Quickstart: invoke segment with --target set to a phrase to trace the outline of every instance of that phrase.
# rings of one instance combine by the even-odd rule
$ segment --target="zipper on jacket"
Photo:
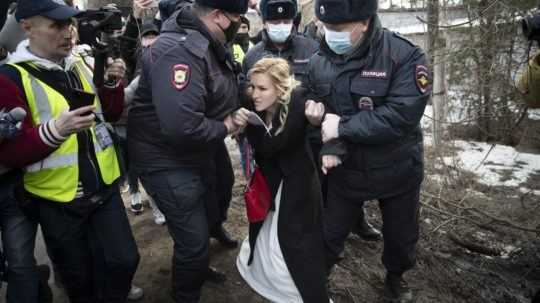
[[[93,170],[93,175],[95,179],[96,183],[95,182],[96,188],[94,189],[99,190],[100,186],[99,178],[97,168],[92,158],[91,151],[91,147],[95,147],[93,145],[91,134],[92,133],[88,130],[87,130],[85,135],[87,143],[87,148],[86,155],[88,159],[89,160]],[[97,154],[96,156],[96,161],[97,159]]]

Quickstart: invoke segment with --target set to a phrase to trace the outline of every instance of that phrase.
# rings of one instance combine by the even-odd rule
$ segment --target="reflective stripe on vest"
[[[35,172],[46,169],[50,169],[57,168],[65,166],[77,165],[78,161],[78,153],[73,153],[69,154],[53,156],[48,157],[43,160],[27,166],[25,168],[25,172]]]
[[[24,183],[25,188],[28,192],[48,200],[60,202],[71,202],[75,197],[79,181],[78,152],[77,134],[73,134],[44,160],[29,165],[25,168]],[[20,73],[23,86],[34,125],[38,125],[59,117],[62,112],[69,109],[69,103],[61,94],[29,73],[22,67],[12,64]],[[121,175],[115,150],[113,146],[102,149],[95,136],[95,128],[91,127],[90,131],[101,176],[105,184],[111,184]],[[91,73],[81,61],[74,65],[74,70],[79,77],[84,91],[95,94],[96,92],[92,83]],[[97,94],[94,101],[97,114],[102,117],[101,105]]]
[[[37,106],[36,110],[40,120],[38,123],[44,123],[41,121],[48,121],[52,119],[52,111],[49,102],[37,102],[36,105]],[[35,78],[31,78],[30,81],[31,87],[32,85],[33,98],[37,100],[47,100],[47,95],[45,91]]]

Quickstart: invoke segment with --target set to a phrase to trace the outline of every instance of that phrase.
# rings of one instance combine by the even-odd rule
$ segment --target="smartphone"
[[[70,109],[71,111],[82,107],[92,105],[94,104],[95,94],[86,92],[78,89],[73,89],[72,92],[72,96],[69,101]],[[87,113],[91,115],[91,112]]]

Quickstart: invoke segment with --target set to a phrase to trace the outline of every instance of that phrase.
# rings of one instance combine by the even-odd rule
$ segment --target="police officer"
[[[322,166],[329,176],[328,203],[325,213],[325,237],[329,266],[335,264],[339,255],[343,251],[345,239],[356,221],[364,201],[377,199],[382,213],[383,223],[384,248],[382,260],[386,270],[384,297],[386,302],[410,302],[413,295],[401,275],[415,264],[415,248],[419,237],[418,214],[420,185],[423,179],[423,138],[419,123],[430,94],[430,75],[426,65],[426,57],[421,49],[397,34],[382,28],[376,12],[378,5],[377,0],[317,0],[315,6],[316,17],[323,22],[325,33],[320,52],[311,59],[309,71],[310,86],[323,105],[311,101],[306,107],[306,113],[310,119],[322,119],[322,112],[326,111],[321,129],[323,143],[338,139],[347,147],[337,156],[331,153],[323,155]]]
[[[307,69],[307,64],[310,57],[318,50],[318,44],[314,41],[297,34],[297,30],[293,27],[293,22],[298,13],[298,6],[296,0],[261,0],[259,6],[264,28],[262,32],[262,40],[249,50],[243,62],[243,70],[245,75],[255,63],[262,58],[267,57],[279,57],[287,60],[291,66],[296,79],[302,82],[306,81]]]
[[[209,261],[208,253],[210,228],[215,227],[215,211],[208,209],[219,207],[215,202],[214,189],[219,186],[215,169],[221,163],[215,163],[216,155],[224,149],[224,137],[239,130],[232,120],[232,112],[238,108],[238,89],[234,59],[227,45],[232,41],[240,23],[240,15],[246,12],[249,0],[198,0],[192,5],[184,6],[163,23],[160,37],[142,57],[141,81],[128,116],[128,146],[132,164],[138,170],[142,183],[166,217],[170,234],[174,242],[173,268],[172,272],[173,294],[175,302],[199,302],[202,284],[206,278]],[[233,174],[230,168],[219,175]]]

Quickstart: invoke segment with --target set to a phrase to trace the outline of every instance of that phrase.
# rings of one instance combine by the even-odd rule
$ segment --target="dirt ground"
[[[525,193],[519,193],[513,188],[488,187],[480,185],[469,175],[453,167],[442,167],[434,165],[436,158],[427,150],[426,180],[423,188],[421,214],[421,238],[418,245],[418,263],[416,268],[407,273],[406,277],[414,292],[417,303],[482,302],[498,303],[529,302],[534,290],[540,288],[540,240],[536,231],[540,230],[540,197]],[[352,235],[347,242],[344,261],[338,265],[331,277],[330,294],[335,303],[365,303],[381,302],[384,273],[380,258],[383,247],[382,242],[366,242]],[[135,284],[144,288],[145,296],[140,302],[159,303],[174,302],[169,298],[172,252],[172,242],[165,227],[154,224],[150,208],[146,206],[144,214],[137,216],[129,215],[141,256],[141,261],[135,279]],[[227,281],[221,285],[208,283],[204,286],[202,303],[249,303],[268,302],[251,290],[237,272],[235,263],[238,250],[225,250],[217,243],[211,242],[211,264],[227,273]],[[234,144],[229,144],[235,169],[236,183],[226,228],[239,239],[243,239],[248,231],[241,196],[246,182],[239,169],[239,155]],[[381,228],[381,223],[377,202],[368,202],[368,220]],[[528,181],[528,188],[540,189],[540,171]],[[55,287],[55,302],[67,302],[65,296]],[[130,199],[125,195],[126,207]]]

